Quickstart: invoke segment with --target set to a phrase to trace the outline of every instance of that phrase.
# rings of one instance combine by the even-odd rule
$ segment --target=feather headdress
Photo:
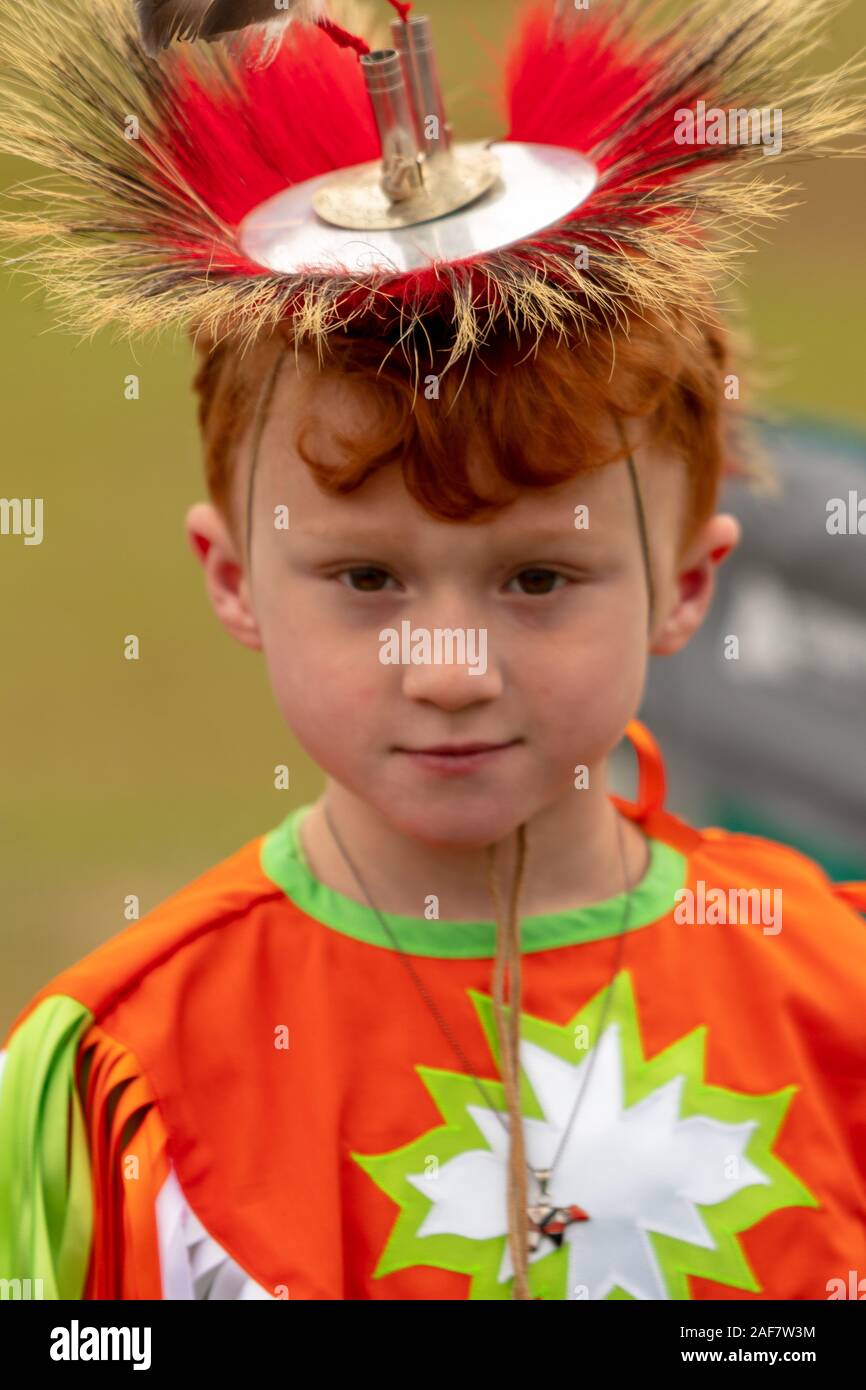
[[[0,16],[0,149],[56,170],[61,180],[15,187],[3,200],[0,236],[25,243],[14,263],[44,281],[66,327],[87,334],[114,322],[130,335],[175,325],[214,337],[237,332],[244,347],[289,316],[297,339],[322,347],[330,331],[369,319],[406,342],[434,316],[446,326],[451,363],[475,351],[498,323],[523,339],[618,319],[626,302],[639,312],[685,312],[727,284],[750,231],[780,216],[789,189],[774,174],[779,159],[834,152],[835,142],[862,130],[862,59],[818,79],[797,77],[798,58],[814,49],[837,0],[696,0],[672,16],[665,0],[597,0],[584,12],[562,2],[528,3],[506,58],[503,99],[506,133],[483,152],[501,159],[500,179],[461,212],[417,217],[401,230],[365,234],[328,225],[302,198],[337,171],[368,167],[384,153],[363,68],[368,43],[342,29],[313,2],[274,0],[276,12],[313,22],[286,25],[269,63],[262,64],[262,32],[254,27],[238,44],[174,44],[154,58],[143,50],[136,9],[152,49],[174,32],[210,36],[245,12],[256,22],[264,12],[256,0],[221,0],[217,5],[167,0],[15,0]],[[769,112],[780,124],[781,149],[754,138],[754,118]],[[279,219],[279,255],[269,255],[265,242]],[[410,6],[390,1],[407,24]],[[741,125],[720,132],[718,115]]]

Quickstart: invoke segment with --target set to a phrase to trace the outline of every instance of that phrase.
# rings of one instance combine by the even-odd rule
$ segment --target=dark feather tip
[[[156,57],[175,37],[191,40],[201,39],[209,40],[285,15],[285,10],[278,10],[274,0],[135,0],[135,7],[142,44],[149,57]]]

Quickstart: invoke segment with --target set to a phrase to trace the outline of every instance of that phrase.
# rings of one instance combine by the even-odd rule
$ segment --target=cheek
[[[647,659],[646,613],[636,602],[629,608],[619,603],[596,605],[554,642],[540,643],[520,660],[515,676],[533,710],[532,716],[541,742],[558,759],[564,750],[578,750],[585,760],[604,755],[617,743],[626,723],[635,715],[642,699]]]
[[[336,756],[342,759],[352,756],[360,728],[371,728],[381,703],[381,689],[376,687],[368,672],[362,670],[323,636],[315,623],[308,621],[262,628],[264,657],[275,701],[285,722],[305,750],[318,764],[326,769]]]

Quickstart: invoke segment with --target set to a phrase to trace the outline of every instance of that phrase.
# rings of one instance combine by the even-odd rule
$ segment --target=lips
[[[500,744],[477,741],[463,744],[437,744],[424,749],[397,748],[396,752],[409,760],[410,764],[431,774],[441,777],[463,777],[493,766],[520,743],[520,738]]]
[[[456,757],[491,751],[509,746],[515,740],[499,743],[485,743],[479,742],[460,744],[442,744],[416,749],[400,749],[399,751],[418,754],[452,756]]]

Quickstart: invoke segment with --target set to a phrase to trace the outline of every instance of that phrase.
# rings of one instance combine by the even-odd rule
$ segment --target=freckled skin
[[[187,533],[204,567],[211,603],[229,634],[263,653],[276,702],[290,730],[325,774],[330,812],[380,910],[421,916],[425,894],[438,893],[441,918],[488,918],[491,910],[485,883],[485,847],[496,843],[501,872],[510,873],[517,825],[527,824],[528,860],[521,912],[528,915],[599,900],[624,888],[616,821],[621,823],[630,883],[642,876],[649,856],[642,832],[617,816],[607,797],[606,760],[641,705],[649,654],[668,655],[682,648],[703,621],[714,589],[714,553],[738,544],[738,522],[720,513],[710,519],[683,557],[676,558],[686,493],[683,462],[635,451],[648,525],[656,594],[654,630],[648,632],[648,599],[635,507],[625,460],[547,490],[525,490],[512,505],[480,524],[445,522],[428,515],[407,493],[398,464],[379,469],[354,493],[338,497],[323,493],[292,445],[301,413],[315,422],[315,455],[336,458],[328,431],[362,430],[371,403],[341,382],[314,379],[304,357],[284,365],[261,442],[255,482],[250,568],[215,507],[199,503],[187,514]],[[459,665],[382,665],[379,633],[406,620],[415,628],[484,628],[487,633],[487,669],[480,676]],[[395,748],[421,748],[438,742],[520,742],[461,776],[437,774]],[[325,824],[319,800],[303,827],[304,846],[316,874],[331,887],[357,899],[360,894]],[[252,432],[243,441],[233,484],[234,515],[244,517]],[[290,529],[274,528],[274,507],[289,506]],[[576,505],[589,506],[589,529],[574,529]],[[574,790],[575,766],[589,767],[589,788]]]

